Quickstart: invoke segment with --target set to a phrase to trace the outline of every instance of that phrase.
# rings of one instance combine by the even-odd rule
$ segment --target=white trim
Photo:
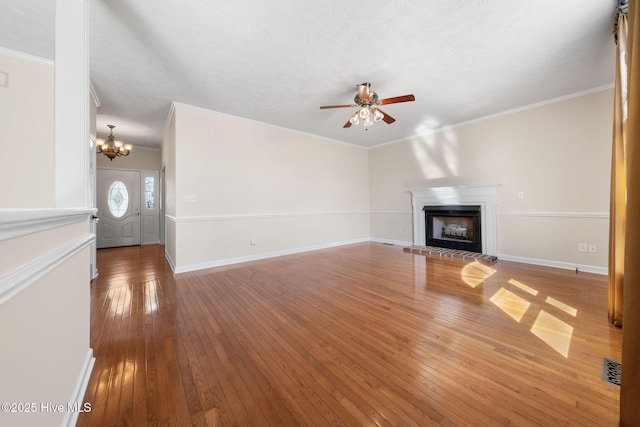
[[[79,404],[81,409],[83,408],[85,394],[95,362],[95,357],[93,357],[93,351],[90,347],[88,350],[78,378],[74,387],[71,397],[68,402],[73,404],[74,403]],[[62,422],[61,426],[66,427],[72,427],[76,425],[79,414],[79,412],[70,412],[66,411]]]
[[[417,246],[426,246],[426,235],[425,214],[423,210],[424,206],[469,205],[479,205],[481,209],[481,219],[482,253],[490,255],[496,255],[498,251],[497,246],[497,220],[496,213],[498,184],[486,184],[482,185],[473,185],[442,187],[435,187],[411,190],[413,211],[413,244]]]
[[[54,67],[55,63],[53,60],[40,57],[2,47],[0,47],[0,54],[13,57],[18,59],[23,60],[34,62]]]
[[[388,239],[371,237],[369,241],[384,244],[388,244],[402,246],[412,246],[413,243],[409,241],[403,241]]]
[[[351,240],[334,242],[284,250],[240,257],[223,259],[202,263],[176,267],[169,261],[175,274],[205,269],[246,262],[271,258],[287,255],[295,254],[317,250],[330,248],[358,243],[366,242],[370,241],[369,237]],[[168,260],[171,258],[166,254]]]
[[[93,85],[92,81],[89,81],[90,89],[90,94],[94,101],[96,105],[96,108],[101,106],[97,93]]]
[[[81,208],[77,209],[50,209],[14,210],[12,209],[0,210],[0,241],[2,241],[59,227],[88,220],[90,215],[98,211],[94,208]]]
[[[244,220],[249,219],[282,218],[295,217],[318,216],[343,215],[370,214],[370,211],[322,211],[320,212],[287,212],[275,213],[253,214],[221,215],[190,217],[177,217],[169,215],[165,215],[166,218],[173,222],[191,222],[214,221]]]
[[[499,216],[526,217],[555,217],[578,218],[609,218],[609,212],[497,212],[498,217]]]
[[[544,266],[572,270],[577,270],[582,272],[586,272],[604,275],[608,275],[608,270],[606,267],[602,267],[556,261],[538,259],[534,258],[523,257],[504,254],[499,254],[497,259],[501,260]]]
[[[92,243],[95,238],[95,234],[86,234],[81,238],[56,250],[48,255],[42,257],[10,274],[0,279],[0,306],[54,269]]]
[[[171,257],[169,253],[166,249],[166,245],[165,248],[165,257],[169,264],[170,264],[171,269],[175,274],[176,270],[176,266],[175,263]]]
[[[505,116],[561,102],[576,98],[611,89],[615,86],[612,84],[608,84],[593,88],[554,98],[496,113],[443,127],[438,128],[419,134],[390,141],[369,147],[369,149],[376,148],[400,142],[407,141],[424,136],[431,135],[455,129],[456,128]]]
[[[167,135],[167,134],[170,124],[172,118],[175,113],[175,102],[171,102],[170,109],[167,116],[163,130],[163,140],[161,144],[160,149],[162,148],[162,145],[164,145],[164,141]]]

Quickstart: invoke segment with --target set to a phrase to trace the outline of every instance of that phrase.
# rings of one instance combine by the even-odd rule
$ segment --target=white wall
[[[375,239],[411,242],[411,198],[408,189],[499,182],[498,199],[498,250],[501,258],[603,272],[607,264],[609,175],[613,94],[611,90],[603,90],[505,114],[369,150],[369,175],[372,216],[371,236]],[[578,242],[597,244],[597,253],[578,253]],[[517,198],[521,191],[525,198]]]
[[[82,399],[93,361],[89,343],[89,246],[93,239],[88,233],[88,216],[84,211],[38,210],[28,212],[16,209],[11,211],[0,211],[0,312],[0,341],[2,345],[0,352],[0,402],[32,402],[37,405],[35,413],[14,413],[0,412],[0,425],[23,426],[60,426],[65,416],[76,415],[67,412],[67,403]],[[43,411],[41,404],[46,402],[64,405],[64,412]],[[43,221],[49,223],[48,228],[39,230]]]
[[[54,70],[52,62],[0,48],[0,71],[8,75],[6,86],[0,86],[0,141],[2,141],[3,154],[0,158],[0,195],[0,208],[49,208],[55,205],[54,182],[55,184],[54,164],[51,160],[54,156],[54,113],[53,109],[54,97]],[[15,176],[20,176],[21,180],[15,180]]]
[[[174,260],[178,271],[233,262],[368,239],[369,229],[368,158],[366,149],[252,121],[175,103],[175,200],[167,205],[167,211],[174,211],[176,251]],[[170,182],[169,158],[164,158],[167,168],[167,186]],[[184,198],[195,196],[196,202],[186,202]],[[167,244],[172,233],[168,229]]]
[[[0,136],[5,154],[0,161],[0,178],[4,183],[0,192],[0,354],[0,403],[34,403],[31,414],[0,411],[0,426],[46,426],[73,425],[78,413],[68,410],[67,404],[82,401],[93,363],[89,340],[90,276],[90,246],[95,237],[89,231],[89,217],[93,211],[86,204],[89,194],[89,132],[88,115],[58,114],[63,110],[90,112],[88,82],[73,78],[68,79],[69,63],[81,63],[80,75],[86,68],[82,64],[82,54],[76,56],[68,63],[63,59],[55,64],[67,63],[55,72],[70,85],[54,98],[54,68],[51,62],[19,53],[0,50],[0,71],[9,73],[8,87],[0,87]],[[56,2],[64,11],[57,9],[56,31],[72,31],[76,24],[83,32],[86,1]],[[66,116],[64,128],[74,135],[73,140],[56,138],[54,117]],[[54,154],[57,148],[69,155],[63,162]],[[62,405],[62,411],[55,411],[47,404]],[[70,7],[74,13],[65,13]]]

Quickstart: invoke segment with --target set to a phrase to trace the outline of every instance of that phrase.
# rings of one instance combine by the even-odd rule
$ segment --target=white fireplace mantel
[[[417,246],[426,246],[426,234],[425,213],[423,209],[426,206],[472,205],[479,205],[481,209],[481,219],[482,253],[490,255],[497,255],[497,217],[496,213],[497,201],[497,191],[499,184],[486,184],[482,185],[472,185],[445,187],[435,187],[409,190],[412,195],[413,217],[413,244]]]

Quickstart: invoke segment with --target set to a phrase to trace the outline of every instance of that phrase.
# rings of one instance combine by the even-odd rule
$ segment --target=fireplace
[[[481,216],[479,220],[480,228],[475,231],[481,238],[481,253],[494,256],[498,255],[497,240],[497,215],[496,211],[497,199],[497,191],[499,184],[464,185],[448,187],[432,187],[409,190],[412,197],[413,229],[413,246],[426,246],[426,216],[425,207],[436,207],[460,205],[465,206],[480,206]]]
[[[482,253],[481,205],[451,205],[449,206],[426,206],[423,208],[425,216],[426,245]]]

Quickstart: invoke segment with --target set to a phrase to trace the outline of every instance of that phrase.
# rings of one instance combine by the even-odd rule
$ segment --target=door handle
[[[91,220],[95,220],[97,223],[99,220],[98,215],[97,217],[94,213],[91,217]]]
[[[139,216],[140,214],[140,209],[138,206],[136,209],[136,215]]]

